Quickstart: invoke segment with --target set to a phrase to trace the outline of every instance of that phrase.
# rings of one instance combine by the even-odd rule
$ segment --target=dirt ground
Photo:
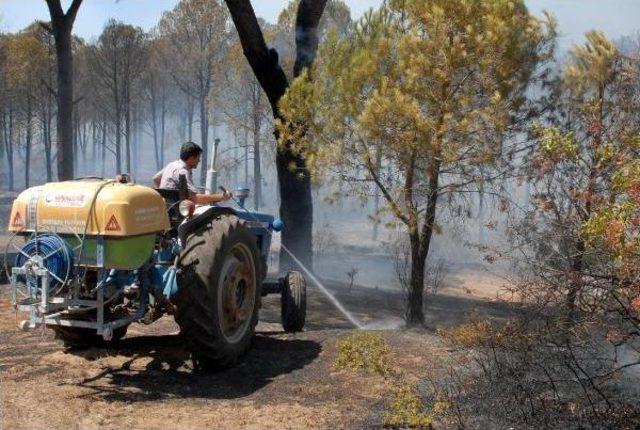
[[[65,351],[49,331],[22,332],[17,329],[17,323],[22,317],[10,309],[5,285],[0,287],[0,429],[91,429],[96,428],[117,429],[292,428],[379,428],[381,410],[387,407],[385,379],[352,371],[335,369],[336,339],[348,333],[352,328],[315,287],[309,289],[308,324],[304,332],[293,335],[283,333],[279,321],[279,297],[269,297],[265,301],[253,348],[246,359],[238,366],[217,374],[194,373],[190,361],[177,336],[177,326],[168,316],[149,326],[132,325],[126,338],[114,348],[95,348],[83,351]],[[447,288],[427,301],[428,330],[387,330],[382,332],[394,351],[394,364],[408,374],[418,377],[428,368],[431,373],[445,367],[449,352],[446,345],[434,334],[434,327],[452,325],[462,321],[470,311],[498,318],[508,315],[508,307],[493,298],[498,280],[490,278],[476,285],[462,272],[450,277]],[[397,292],[356,287],[350,292],[341,284],[328,285],[358,319],[375,327],[395,327],[402,320],[402,295]]]

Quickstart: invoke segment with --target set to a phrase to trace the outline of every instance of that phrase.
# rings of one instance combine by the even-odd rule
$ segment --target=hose
[[[79,262],[81,263],[84,249],[84,245],[87,234],[88,228],[93,210],[98,196],[101,191],[104,187],[117,181],[113,180],[107,180],[98,187],[93,195],[89,209],[87,213],[87,217],[85,221],[84,229],[82,237],[81,244],[78,257]]]

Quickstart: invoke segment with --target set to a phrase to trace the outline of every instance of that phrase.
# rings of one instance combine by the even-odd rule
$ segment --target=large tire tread
[[[260,291],[261,262],[254,237],[236,216],[222,215],[188,237],[178,263],[182,266],[178,280],[179,289],[175,299],[177,307],[175,318],[181,330],[181,337],[192,354],[194,368],[206,370],[219,370],[233,366],[246,354],[251,345],[258,318]],[[229,344],[217,328],[217,293],[218,281],[217,272],[224,261],[226,249],[238,241],[243,242],[249,246],[253,255],[256,284],[256,295],[254,309],[246,335],[235,344]]]
[[[283,280],[281,299],[281,320],[283,328],[286,332],[291,333],[300,332],[304,327],[306,319],[306,281],[302,274],[296,271],[289,271]]]

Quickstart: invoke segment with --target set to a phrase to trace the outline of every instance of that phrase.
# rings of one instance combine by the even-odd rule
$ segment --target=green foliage
[[[577,45],[572,49],[572,61],[565,67],[564,74],[566,80],[576,93],[592,90],[591,86],[595,82],[603,84],[610,83],[616,76],[619,71],[620,59],[620,54],[614,43],[607,39],[602,31],[592,30],[585,34],[586,42],[583,46]]]
[[[47,63],[50,59],[45,46],[34,34],[28,33],[23,33],[7,37],[3,42],[3,49],[5,53],[6,59],[3,69],[3,73],[9,86],[16,91],[22,92],[29,97],[33,97],[36,89],[41,85],[40,81],[46,75]]]
[[[539,150],[544,158],[548,158],[554,161],[567,160],[574,160],[578,154],[579,146],[576,140],[573,132],[563,132],[556,127],[547,127],[535,126],[533,132],[537,135],[538,139]]]
[[[344,38],[333,32],[319,50],[315,68],[294,81],[279,106],[282,119],[279,123],[280,143],[304,155],[312,173],[317,177],[328,171],[352,186],[356,193],[367,195],[373,186],[381,189],[389,209],[396,218],[414,229],[420,212],[428,205],[429,187],[434,185],[442,171],[447,171],[448,192],[478,190],[486,186],[492,168],[504,165],[512,148],[505,147],[505,137],[518,113],[525,108],[526,89],[535,75],[536,68],[552,55],[554,24],[551,19],[541,20],[529,15],[522,1],[466,0],[453,2],[446,0],[429,1],[386,2],[377,12],[368,14],[354,26],[352,37]]]
[[[419,396],[418,391],[415,385],[407,381],[402,381],[397,385],[393,391],[389,410],[383,414],[383,426],[393,428],[432,429],[433,417],[429,414],[425,413],[423,403]],[[446,408],[445,402],[437,402],[434,406],[434,411],[439,412]]]
[[[229,43],[231,39],[231,33],[228,28],[229,16],[228,8],[220,0],[182,0],[172,10],[163,14],[158,26],[160,34],[168,40],[165,52],[165,61],[171,68],[172,76],[182,91],[203,101],[208,101],[214,77],[218,77],[222,73],[223,61]]]
[[[635,159],[631,159],[620,165],[619,165],[612,177],[612,185],[619,190],[631,189],[640,179],[640,160]]]
[[[279,103],[279,144],[303,156],[314,180],[326,178],[351,187],[351,193],[365,198],[373,194],[372,189],[379,190],[391,215],[403,224],[414,249],[428,250],[427,244],[437,229],[436,216],[441,206],[452,208],[469,202],[468,193],[483,193],[491,186],[499,187],[518,153],[517,140],[508,138],[516,126],[516,119],[527,111],[526,90],[553,52],[554,25],[551,19],[541,20],[529,14],[523,1],[489,0],[407,0],[385,2],[377,12],[367,14],[356,24],[351,37],[341,37],[334,31],[319,50],[314,69],[295,80]],[[418,306],[408,307],[407,321],[418,324],[423,318]],[[425,288],[419,278],[413,275],[407,285],[414,290]],[[425,261],[427,252],[422,251],[420,260]]]
[[[384,339],[381,334],[367,331],[357,331],[337,341],[338,356],[335,363],[336,368],[341,369],[349,368],[355,370],[363,370],[366,372],[385,376],[389,370],[389,355],[390,349],[387,343]]]

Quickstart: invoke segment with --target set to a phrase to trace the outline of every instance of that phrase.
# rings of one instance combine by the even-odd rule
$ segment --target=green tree
[[[15,104],[15,95],[7,78],[9,72],[6,65],[7,59],[7,44],[10,38],[7,34],[0,37],[0,95],[2,102],[0,107],[2,114],[1,118],[2,122],[2,137],[7,166],[7,177],[9,190],[14,191],[14,154]]]
[[[281,270],[294,263],[285,250],[289,248],[307,267],[312,267],[312,248],[313,204],[311,190],[311,179],[308,173],[305,159],[291,150],[288,144],[278,146],[276,158],[280,196],[280,216],[287,227],[282,234],[283,247],[280,256]],[[256,78],[265,92],[275,119],[281,118],[279,102],[289,86],[289,80],[286,75],[277,50],[268,46],[250,1],[246,0],[224,0],[228,7],[242,46],[244,54]],[[318,27],[326,5],[327,0],[301,0],[297,8],[295,29],[296,57],[293,67],[293,76],[296,77],[313,63],[317,50],[319,39]],[[276,128],[275,133],[280,133]]]
[[[57,91],[57,87],[55,67],[55,42],[54,38],[48,30],[37,23],[35,23],[25,30],[34,35],[43,46],[45,55],[42,59],[42,66],[39,71],[43,74],[38,78],[39,80],[38,91],[36,97],[38,108],[37,108],[41,125],[42,135],[42,141],[45,153],[45,161],[46,177],[47,181],[53,180],[53,167],[52,162],[53,158],[52,149],[53,120],[56,114],[54,107],[54,100]]]
[[[132,103],[137,82],[141,76],[145,60],[144,42],[145,35],[142,29],[110,20],[105,27],[98,40],[98,44],[91,50],[90,61],[90,72],[95,74],[108,99],[109,113],[114,128],[116,163],[117,172],[122,172],[122,137],[125,137],[125,151],[126,171],[132,173],[131,155],[131,125]]]
[[[147,105],[146,114],[146,120],[149,126],[153,140],[155,165],[158,170],[164,166],[164,158],[167,116],[169,105],[169,98],[174,95],[171,93],[172,87],[171,77],[164,65],[164,59],[168,41],[164,37],[157,36],[148,39],[145,49],[147,50],[146,61],[142,83],[142,96]]]
[[[473,192],[481,192],[504,176],[517,149],[504,138],[519,121],[526,107],[526,91],[539,64],[551,55],[553,24],[535,18],[528,13],[523,1],[466,0],[453,2],[446,0],[422,1],[408,0],[391,2],[357,22],[355,35],[346,39],[333,35],[320,51],[317,69],[295,80],[279,107],[286,121],[280,124],[281,140],[294,142],[294,150],[304,155],[316,172],[331,171],[361,192],[368,192],[372,185],[380,190],[392,214],[405,226],[411,248],[407,314],[408,324],[419,324],[424,321],[423,306],[424,271],[433,233],[437,231],[436,210],[444,203],[451,203]]]
[[[6,40],[5,47],[6,58],[5,67],[5,75],[9,86],[14,94],[16,103],[20,110],[25,132],[25,189],[30,186],[30,167],[34,129],[33,122],[38,104],[37,100],[41,86],[41,78],[46,74],[47,53],[46,48],[32,33],[24,32],[10,37]]]
[[[262,204],[262,148],[264,124],[269,120],[270,114],[268,101],[264,92],[244,57],[240,43],[236,42],[230,46],[225,61],[224,79],[225,83],[224,88],[217,96],[219,106],[227,126],[231,126],[235,132],[240,131],[245,137],[243,144],[245,151],[244,159],[246,184],[248,187],[249,167],[249,158],[253,159],[253,195],[254,207],[257,211]],[[249,133],[252,138],[251,146],[247,140]],[[266,28],[266,23],[261,23],[262,27]],[[269,35],[269,31],[264,32]]]

